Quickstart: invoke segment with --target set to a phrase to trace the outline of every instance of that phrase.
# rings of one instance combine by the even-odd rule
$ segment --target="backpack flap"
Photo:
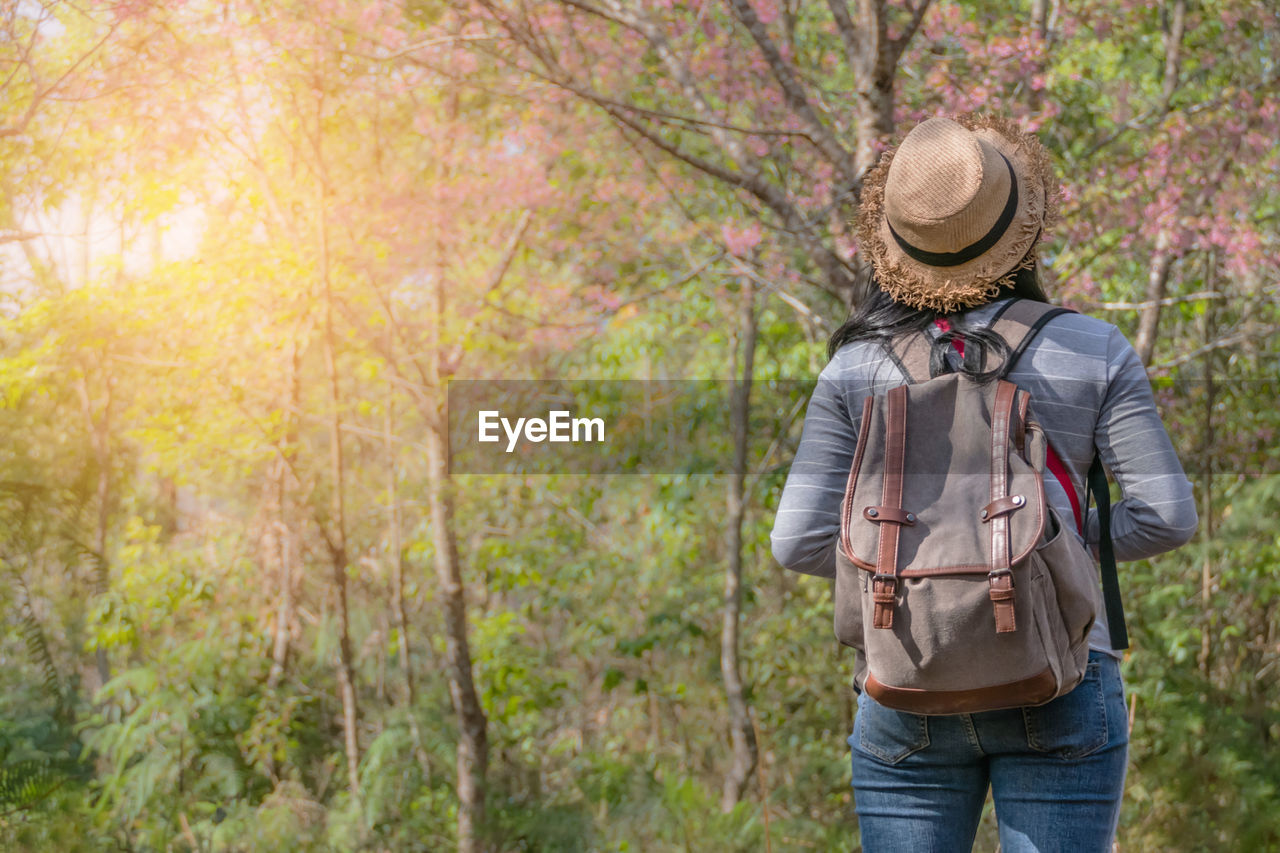
[[[1042,479],[1048,441],[1029,415],[1029,394],[1008,382],[979,383],[961,374],[948,374],[922,383],[902,386],[865,402],[855,458],[842,505],[841,550],[860,569],[880,575],[906,578],[958,574],[986,574],[1022,561],[1042,539],[1047,515]]]

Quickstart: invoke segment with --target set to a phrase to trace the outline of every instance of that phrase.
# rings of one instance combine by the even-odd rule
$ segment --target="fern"
[[[66,698],[62,689],[60,677],[53,660],[42,629],[29,602],[24,593],[24,599],[20,607],[21,634],[32,663],[39,670],[42,685],[47,696],[55,702],[56,717],[63,718],[67,710]]]
[[[56,789],[64,777],[48,759],[25,760],[11,765],[0,766],[0,807],[5,811],[15,811],[28,808]]]
[[[21,573],[12,562],[0,558],[0,564],[7,568],[17,595],[18,631],[31,663],[37,672],[40,690],[53,704],[52,715],[25,731],[33,738],[12,755],[8,743],[0,744],[0,760],[8,759],[0,767],[0,814],[31,809],[82,769],[78,760],[79,751],[72,735],[72,705],[65,691],[42,625],[32,604],[32,596]]]

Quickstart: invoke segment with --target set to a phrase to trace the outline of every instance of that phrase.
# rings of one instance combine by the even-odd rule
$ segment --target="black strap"
[[[921,380],[921,376],[931,378],[930,364],[932,353],[932,340],[924,329],[894,337],[886,342],[885,349],[889,357],[903,375],[907,384],[913,384]]]
[[[884,350],[909,385],[921,381],[921,376],[931,378],[942,373],[952,372],[936,346],[939,341],[964,340],[963,330],[943,332],[935,338],[923,330],[899,335],[885,342]],[[1020,347],[1019,354],[1049,318],[1061,313],[1071,313],[1064,309],[1015,297],[1005,299],[987,323],[989,329],[998,330],[998,324],[1005,313],[1016,306],[1022,305],[1021,311],[1029,307],[1033,312],[1041,310],[1051,315],[1028,332],[1026,338],[1015,342],[1008,342],[1011,348]],[[966,347],[964,361],[966,369],[973,370],[974,362],[978,359],[983,360],[975,372],[980,372],[986,361],[986,355],[984,347]],[[936,364],[941,368],[937,373],[932,369]]]
[[[1020,297],[1013,297],[1008,299],[998,308],[989,321],[989,325],[993,327],[1007,311],[1020,301]]]
[[[1004,379],[1036,336],[1050,320],[1060,315],[1074,312],[1069,309],[1015,297],[1009,299],[999,307],[987,324],[988,328],[1005,337],[1011,352],[996,377]],[[964,330],[950,330],[932,338],[926,330],[895,337],[885,347],[887,354],[909,383],[920,381],[920,375],[937,376],[931,368],[939,362],[938,341],[964,340]],[[986,354],[981,347],[966,347],[964,359],[966,368],[971,369],[979,358],[984,362]],[[1028,322],[1032,323],[1019,339],[1008,335],[1008,326],[1021,327]],[[1015,308],[1018,319],[1011,323],[1000,323],[1007,312]],[[951,372],[942,358],[939,372]]]
[[[1097,503],[1099,528],[1099,551],[1104,604],[1112,648],[1117,651],[1127,649],[1129,644],[1110,529],[1110,494],[1106,474],[1100,455],[1095,455],[1087,475],[1088,491]],[[1089,503],[1086,499],[1086,517]]]
[[[895,349],[895,345],[893,341],[889,341],[884,344],[883,348],[887,356],[903,376],[908,384],[914,384],[916,380],[908,369]]]
[[[1058,307],[1050,307],[1046,306],[1046,310],[1041,314],[1023,337],[1013,348],[1010,354],[1001,368],[999,374],[1002,379],[1006,377],[1029,346],[1031,342],[1049,321],[1058,316],[1069,313],[1076,313],[1069,309]]]

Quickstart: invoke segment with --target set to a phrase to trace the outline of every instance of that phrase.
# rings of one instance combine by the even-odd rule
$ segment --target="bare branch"
[[[917,4],[914,8],[908,7],[912,15],[911,20],[898,38],[891,40],[890,45],[890,63],[896,66],[906,48],[914,37],[931,5],[931,0],[917,0]]]
[[[1244,331],[1225,336],[1167,361],[1147,368],[1150,375],[1160,375],[1168,372],[1173,368],[1194,360],[1201,356],[1217,350],[1231,347],[1254,340],[1264,339],[1280,333],[1280,326],[1270,326],[1254,332]]]
[[[526,209],[522,213],[507,241],[499,260],[490,274],[489,280],[481,293],[480,301],[486,305],[490,305],[489,298],[500,286],[514,259],[515,255],[532,219],[532,210]],[[463,335],[464,340],[474,331],[479,322],[479,316],[473,318],[466,331]]]
[[[856,68],[860,60],[862,50],[861,41],[861,36],[849,13],[845,0],[826,0],[838,31],[845,48],[846,60],[851,68]]]
[[[810,232],[811,222],[804,222],[802,230],[798,232],[788,231],[805,249],[813,254],[819,266],[828,276],[826,282],[805,277],[808,283],[836,298],[844,299],[847,295],[837,287],[839,280],[833,276],[830,266],[840,266],[839,274],[849,277],[850,287],[852,283],[851,272],[840,258]],[[690,224],[697,228],[709,241],[718,242],[716,236],[709,233],[703,222],[690,210],[681,195],[672,188],[646,155],[626,133],[624,128],[623,136],[637,153],[650,175],[663,189],[670,200]],[[722,254],[727,254],[727,250],[722,250]]]
[[[479,0],[495,22],[545,70],[546,80],[597,105],[617,123],[677,160],[754,197],[775,213],[786,229],[795,235],[837,291],[852,293],[853,276],[846,263],[812,233],[811,226],[784,188],[766,176],[765,163],[742,143],[703,96],[689,67],[675,54],[659,25],[616,0],[603,0],[599,6],[578,0],[560,0],[564,5],[618,24],[641,36],[664,66],[691,108],[692,114],[716,150],[714,158],[693,152],[671,140],[647,123],[646,117],[590,90],[543,48],[527,27],[492,0]],[[811,141],[821,149],[821,140],[811,134]]]
[[[78,58],[50,85],[43,87],[38,87],[32,96],[31,101],[18,123],[7,127],[0,128],[0,137],[19,135],[24,132],[30,123],[42,102],[46,99],[74,73],[83,63],[99,51],[113,35],[119,25],[113,24],[102,37],[90,48]]]
[[[500,285],[513,260],[520,243],[532,219],[532,210],[525,209],[522,213],[505,246],[499,262],[491,273],[489,281],[484,291],[486,296],[496,290]]]
[[[804,123],[821,151],[849,180],[853,180],[857,172],[851,153],[842,146],[829,129],[819,118],[810,103],[793,65],[785,59],[750,4],[749,0],[728,0],[734,15],[746,28],[772,70],[790,106]]]
[[[714,128],[751,136],[768,137],[787,137],[804,139],[819,148],[817,141],[805,131],[751,127],[718,121],[710,121],[696,117],[652,108],[613,98],[565,77],[553,77],[537,70],[516,65],[507,60],[516,70],[562,89],[601,106],[617,107],[644,117],[667,123],[677,123],[700,131],[705,128]],[[410,62],[437,70],[432,67],[411,58]]]
[[[1202,291],[1182,296],[1166,297],[1158,300],[1137,302],[1110,302],[1100,303],[1090,306],[1095,310],[1111,311],[1132,310],[1144,310],[1156,306],[1166,306],[1191,302],[1227,298],[1227,294],[1216,291]]]

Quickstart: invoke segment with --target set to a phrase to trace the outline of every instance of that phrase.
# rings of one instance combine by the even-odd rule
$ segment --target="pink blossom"
[[[762,235],[760,225],[754,222],[744,227],[737,227],[730,223],[726,223],[721,226],[721,235],[726,249],[735,256],[743,256],[760,243]]]

